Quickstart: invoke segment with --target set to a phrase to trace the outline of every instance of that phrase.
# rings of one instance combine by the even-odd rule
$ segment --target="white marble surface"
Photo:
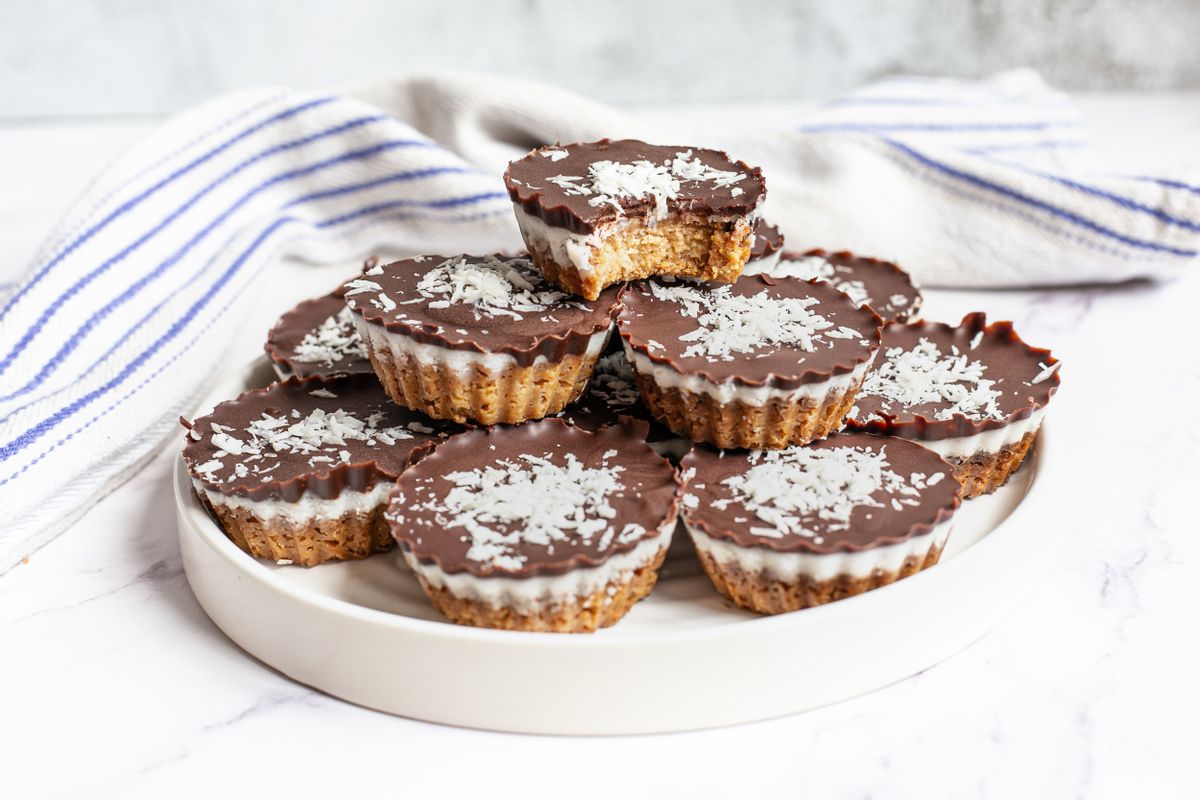
[[[924,315],[949,320],[976,308],[1012,320],[1029,341],[1052,348],[1064,361],[1064,387],[1051,408],[1065,469],[1057,470],[1059,504],[1040,521],[1044,536],[1063,544],[1045,583],[1010,587],[1025,598],[1020,610],[988,637],[941,665],[868,696],[787,718],[705,732],[646,737],[579,739],[502,735],[436,726],[365,711],[301,687],[242,653],[211,624],[191,595],[180,566],[168,477],[174,443],[135,479],[99,503],[69,531],[0,580],[0,797],[166,797],[266,791],[279,797],[379,792],[403,796],[598,796],[1029,797],[1195,797],[1200,788],[1191,762],[1200,712],[1200,654],[1194,614],[1199,606],[1200,362],[1193,320],[1200,302],[1199,265],[1172,284],[999,292],[929,292]],[[94,170],[141,129],[129,126],[0,130],[0,281],[10,278],[35,250],[39,236]],[[1155,129],[1172,132],[1157,155],[1187,157],[1199,130],[1156,123],[1196,123],[1195,95],[1172,101],[1101,99],[1087,105],[1105,145],[1117,152]],[[252,355],[268,321],[293,298],[272,297],[248,323],[244,356]],[[304,275],[289,289],[297,299],[334,280],[329,272]]]

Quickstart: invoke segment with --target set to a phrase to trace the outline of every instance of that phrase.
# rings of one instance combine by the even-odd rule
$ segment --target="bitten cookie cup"
[[[939,453],[954,465],[965,498],[995,491],[1020,467],[1036,439],[1049,401],[1060,385],[1059,363],[1047,350],[1029,346],[1018,337],[1009,321],[988,324],[983,313],[968,314],[957,327],[941,323],[891,324],[883,329],[883,352],[865,382],[846,422],[846,428],[912,439]]]
[[[747,275],[731,285],[653,280],[629,287],[617,325],[643,400],[655,417],[681,436],[727,448],[775,449],[818,439],[841,426],[880,343],[880,319],[868,309],[860,308],[829,284]]]
[[[704,569],[718,591],[739,606],[767,615],[793,611],[859,594],[896,581],[936,564],[951,532],[951,519],[960,501],[952,467],[933,452],[906,440],[857,434],[834,434],[818,443],[775,451],[719,451],[700,446],[687,455],[681,465],[689,483],[682,516]]]
[[[346,300],[375,371],[387,394],[396,402],[436,418],[487,424],[517,423],[558,413],[582,392],[610,334],[619,303],[617,287],[604,291],[594,303],[583,302],[550,285],[527,257],[424,255],[369,269],[359,278],[346,284]]]
[[[753,224],[767,191],[760,171],[715,150],[647,144],[638,140],[601,141],[539,148],[509,165],[505,180],[522,234],[533,260],[549,280],[571,293],[594,300],[606,286],[654,275],[666,274],[729,282],[741,275],[754,243]]]
[[[514,427],[474,430],[452,438],[400,477],[386,516],[403,555],[436,608],[453,622],[474,626],[526,631],[589,632],[618,622],[636,602],[649,594],[668,548],[677,517],[681,483],[674,468],[645,445],[646,424],[628,420],[592,433],[553,418]]]
[[[339,287],[335,292],[302,302],[282,316],[270,330],[264,348],[280,378],[347,375],[373,372],[366,348],[355,326],[351,312],[344,302],[344,287]]]
[[[460,429],[457,425],[435,421],[391,403],[372,374],[331,378],[294,378],[243,394],[190,424],[182,453],[198,495],[229,538],[249,555],[312,567],[328,560],[363,558],[392,544],[383,516],[389,492],[401,471],[430,451],[441,438]]]
[[[846,294],[858,305],[869,307],[886,322],[897,321],[905,322],[916,319],[923,300],[922,295],[909,274],[894,263],[864,256],[859,256],[847,251],[828,252],[819,248],[801,252],[783,252],[774,264],[767,261],[752,261],[747,265],[746,274],[764,274],[776,277],[793,277],[805,280],[820,280],[831,284]]]

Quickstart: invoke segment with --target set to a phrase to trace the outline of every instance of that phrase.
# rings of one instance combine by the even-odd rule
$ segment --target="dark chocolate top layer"
[[[929,532],[935,524],[948,520],[960,503],[959,488],[952,466],[932,451],[903,439],[856,434],[835,434],[811,444],[774,451],[721,451],[698,445],[682,460],[681,467],[688,480],[683,513],[688,525],[714,538],[728,540],[740,546],[783,552],[799,551],[816,553],[855,552],[895,543]]]
[[[461,426],[430,418],[392,403],[373,374],[331,378],[295,378],[243,393],[236,399],[219,404],[209,415],[196,419],[185,438],[183,456],[190,472],[207,490],[257,500],[278,499],[295,503],[307,492],[323,499],[336,499],[344,488],[366,492],[380,480],[394,480],[406,466],[418,459],[448,434],[461,430]]]
[[[616,554],[628,552],[676,520],[681,485],[674,468],[645,445],[646,425],[629,420],[593,433],[551,418],[516,426],[472,430],[450,439],[399,478],[387,514],[396,541],[423,562],[435,564],[445,572],[521,578],[599,565]]]
[[[586,351],[590,336],[609,327],[619,307],[620,286],[609,287],[592,303],[565,293],[548,282],[527,257],[430,255],[411,258],[367,270],[362,277],[346,284],[346,304],[366,321],[426,344],[478,353],[511,355],[522,366],[529,366],[540,356],[553,360]]]
[[[827,281],[851,297],[857,304],[870,306],[884,321],[908,321],[916,318],[922,302],[922,295],[908,274],[894,263],[864,256],[858,256],[848,251],[829,252],[821,249],[813,249],[803,252],[784,252],[770,274]]]
[[[684,212],[707,215],[744,216],[754,211],[767,194],[761,171],[731,158],[723,152],[709,149],[653,145],[636,140],[603,141],[542,147],[511,163],[503,176],[511,198],[527,213],[551,225],[582,234],[592,233],[596,227],[622,216],[664,218],[668,212]]]
[[[283,315],[270,330],[264,348],[269,358],[288,372],[301,377],[342,375],[373,372],[364,344],[355,327],[352,316],[343,299],[344,289],[340,288],[325,296],[303,301]]]
[[[890,324],[884,328],[882,352],[865,380],[847,420],[847,428],[895,435],[918,440],[935,440],[968,435],[1000,427],[1033,414],[1036,409],[1046,406],[1060,383],[1057,360],[1047,350],[1028,346],[1017,336],[1010,322],[987,323],[984,313],[968,314],[957,327],[942,323]]]
[[[753,232],[755,237],[750,256],[751,261],[767,257],[780,250],[784,246],[785,238],[778,227],[769,224],[760,218],[754,224]]]
[[[880,320],[870,309],[860,308],[829,284],[758,275],[740,277],[734,284],[702,283],[654,279],[633,284],[624,296],[625,307],[618,317],[619,332],[634,352],[685,375],[698,375],[717,383],[731,380],[746,386],[767,386],[787,390],[849,372],[873,356],[879,345]]]

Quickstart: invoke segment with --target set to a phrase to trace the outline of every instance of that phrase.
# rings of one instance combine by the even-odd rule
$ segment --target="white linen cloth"
[[[764,169],[768,184],[767,217],[784,229],[790,248],[843,248],[896,260],[925,285],[987,287],[1112,281],[1177,273],[1200,251],[1200,175],[1127,175],[1093,162],[1079,118],[1067,98],[1046,88],[1034,74],[1019,71],[980,84],[912,78],[888,80],[813,109],[789,127],[765,129],[752,119],[733,119],[719,129],[648,121],[550,87],[475,75],[419,76],[371,84],[338,96],[272,89],[239,92],[210,101],[164,123],[104,172],[53,231],[27,274],[0,302],[0,574],[66,527],[104,493],[130,476],[193,409],[201,389],[220,368],[245,304],[270,301],[271,266],[284,254],[319,263],[348,263],[374,252],[484,252],[521,246],[500,174],[507,161],[540,144],[632,136],[666,144],[716,146]]]

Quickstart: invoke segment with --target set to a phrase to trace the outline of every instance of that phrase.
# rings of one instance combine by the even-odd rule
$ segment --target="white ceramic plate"
[[[234,546],[207,515],[195,495],[181,458],[176,465],[175,488],[182,560],[193,591],[212,620],[243,649],[296,680],[353,703],[404,716],[470,727],[533,733],[594,734],[646,733],[701,728],[779,716],[854,697],[905,678],[945,659],[984,635],[1017,605],[1039,559],[1028,557],[1046,546],[1034,509],[1042,501],[1047,437],[1044,425],[1038,444],[1019,473],[1000,492],[964,503],[940,564],[894,584],[824,606],[773,617],[761,617],[730,607],[704,577],[682,532],[652,594],[615,626],[591,635],[520,633],[461,627],[442,621],[396,553],[308,569],[255,560]],[[210,405],[272,380],[269,368],[259,363],[241,379],[217,388]]]

